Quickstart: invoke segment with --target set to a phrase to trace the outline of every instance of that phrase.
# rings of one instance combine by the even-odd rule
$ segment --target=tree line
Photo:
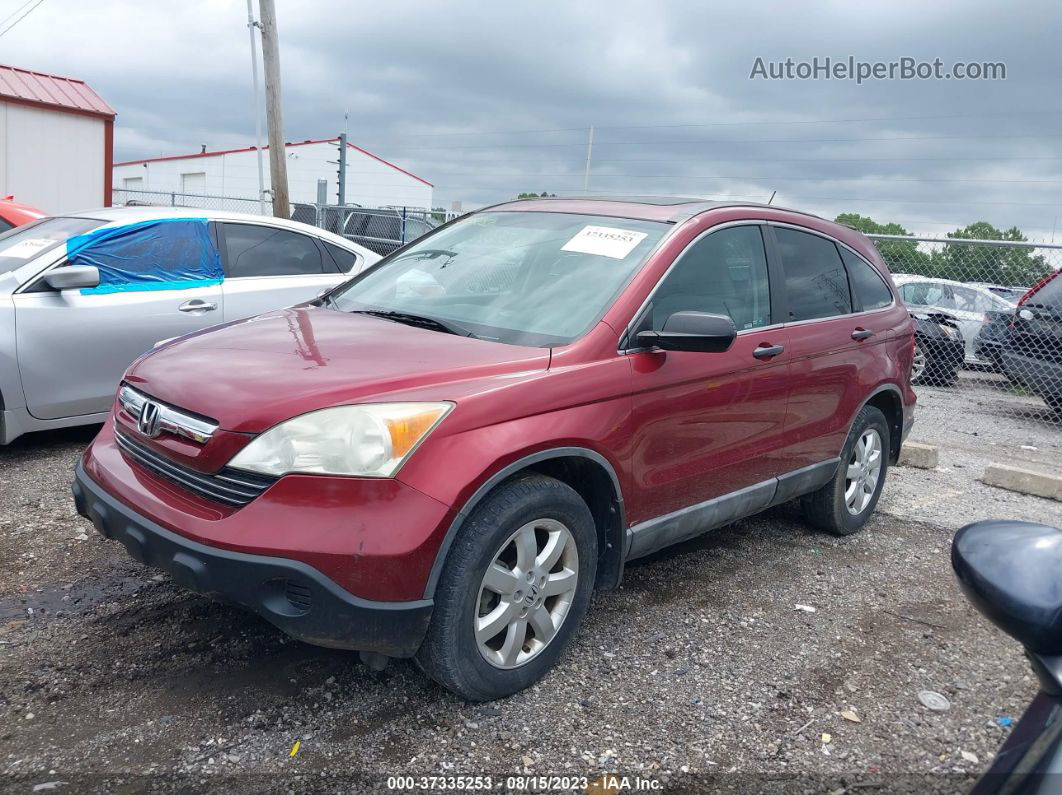
[[[906,273],[965,282],[983,282],[1011,286],[1029,286],[1054,270],[1041,254],[1030,248],[956,244],[929,247],[929,251],[921,248],[916,240],[906,241],[875,241],[883,258],[893,273]],[[1002,231],[984,220],[946,234],[947,238],[957,240],[987,240],[1011,242],[1027,242],[1026,238],[1016,226]],[[905,228],[896,223],[878,223],[871,218],[854,213],[842,213],[835,218],[836,222],[852,227],[866,234],[912,236]]]

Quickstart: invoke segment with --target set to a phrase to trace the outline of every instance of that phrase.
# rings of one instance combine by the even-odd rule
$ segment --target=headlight
[[[955,338],[958,334],[957,330],[953,327],[944,324],[940,324],[939,327],[944,334],[950,338]]]
[[[342,406],[315,411],[286,421],[259,435],[229,462],[230,467],[274,476],[295,473],[372,477],[391,477],[419,444],[441,421],[453,407],[453,403],[388,403]]]

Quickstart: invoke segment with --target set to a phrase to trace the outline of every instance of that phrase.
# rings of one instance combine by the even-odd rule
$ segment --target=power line
[[[15,19],[12,23],[2,30],[0,30],[0,38],[16,26],[21,21],[26,18],[29,14],[43,3],[43,0],[37,0],[30,8]],[[6,23],[6,19],[3,21]]]
[[[23,4],[10,14],[1,21],[0,22],[0,29],[10,20],[18,14],[29,5],[35,1],[33,0],[27,0]]]
[[[970,178],[901,178],[862,176],[838,176],[834,177],[810,176],[728,175],[678,174],[630,174],[595,172],[593,178],[657,179],[737,180],[770,182],[777,181],[860,181],[918,183],[930,182],[953,183],[1049,184],[1053,185],[1060,184],[1062,180],[1041,180]],[[575,179],[583,176],[576,173],[541,173],[527,174],[478,172],[470,174],[448,173],[444,176],[463,179],[486,178],[532,179],[545,178]],[[391,183],[358,181],[360,185],[382,185]],[[356,171],[348,170],[348,174],[373,174],[379,172]]]
[[[597,146],[671,146],[679,144],[715,145],[722,144],[797,143],[879,142],[884,141],[935,140],[1025,139],[1052,138],[1062,137],[1062,133],[1042,134],[958,135],[900,136],[851,138],[790,138],[772,139],[768,138],[718,139],[707,138],[670,140],[666,139],[634,141],[594,141]],[[569,143],[506,143],[467,145],[455,145],[443,144],[430,146],[402,147],[403,151],[434,150],[494,149],[509,148],[584,148],[586,144],[582,141]],[[369,146],[393,144],[394,138],[388,141],[364,142]]]
[[[802,120],[756,120],[725,122],[640,125],[593,125],[599,130],[669,129],[750,126],[799,125],[885,122],[901,121],[996,117],[1036,116],[1062,114],[1062,109],[1052,111],[1029,111],[924,115],[887,117],[842,118]],[[399,140],[406,138],[440,137],[541,134],[567,132],[576,132],[585,133],[590,125],[578,127],[487,131],[472,131],[398,134],[395,138]]]

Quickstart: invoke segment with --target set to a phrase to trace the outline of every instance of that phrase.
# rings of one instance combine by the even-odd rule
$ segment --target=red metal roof
[[[116,113],[96,92],[83,81],[72,78],[38,72],[0,64],[0,101],[6,100],[24,104],[46,107],[65,112],[91,115],[113,120]]]
[[[239,153],[256,151],[254,146],[243,148],[158,157],[118,162],[114,166],[134,165],[155,162],[218,156]],[[348,142],[348,147],[364,154],[388,166],[429,186],[434,186],[430,182],[360,147]],[[285,146],[290,147],[325,143],[338,144],[338,138],[310,140],[298,142],[286,142]],[[264,151],[269,149],[268,145],[262,147]]]

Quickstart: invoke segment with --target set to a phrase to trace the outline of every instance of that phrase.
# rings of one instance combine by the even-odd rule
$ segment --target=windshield
[[[1027,299],[1027,303],[1043,306],[1051,306],[1062,305],[1062,277],[1056,274]]]
[[[15,270],[37,256],[53,249],[73,236],[85,233],[100,226],[104,222],[94,219],[67,217],[56,217],[44,219],[27,225],[20,226],[0,235],[0,274]]]
[[[669,226],[658,222],[567,214],[516,211],[480,213],[466,217],[396,253],[331,295],[332,306],[343,311],[375,311],[427,317],[466,330],[477,337],[515,344],[542,346],[566,344],[586,332],[640,267]]]

